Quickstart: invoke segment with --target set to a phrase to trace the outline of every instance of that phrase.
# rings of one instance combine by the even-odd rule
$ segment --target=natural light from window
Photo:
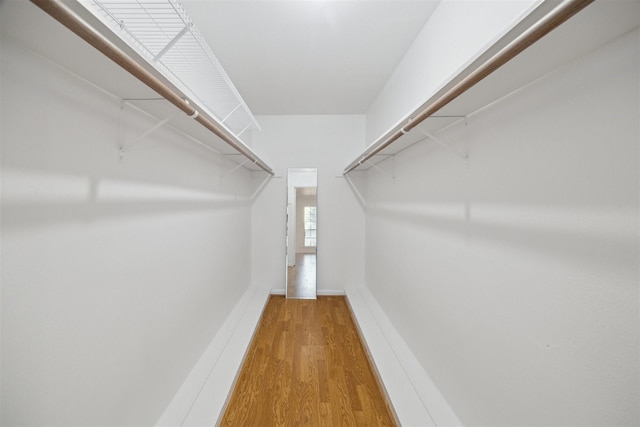
[[[316,247],[316,206],[308,206],[304,208],[304,247]]]

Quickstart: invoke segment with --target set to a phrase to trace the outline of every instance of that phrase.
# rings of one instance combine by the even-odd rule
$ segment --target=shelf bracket
[[[445,143],[430,133],[424,130],[418,126],[414,127],[424,135],[455,155],[463,160],[468,163],[469,161],[469,155],[456,149]]]
[[[221,178],[226,177],[232,174],[237,170],[243,166],[248,162],[250,161],[250,159],[246,159],[241,163],[239,164],[234,167],[228,172],[222,175]]]
[[[238,109],[242,107],[242,104],[238,104],[235,108],[224,117],[225,118],[220,121],[223,123],[225,123]]]
[[[369,160],[368,160],[365,162],[382,174],[386,176],[390,177],[395,180],[395,176],[382,169],[375,164]]]
[[[135,145],[137,144],[152,133],[164,125],[181,112],[177,111],[160,121],[133,141],[127,144],[122,145],[119,150],[120,156],[121,161],[125,152],[129,150]]]
[[[251,123],[249,124],[236,135],[237,138],[239,138],[244,132],[250,128],[252,124]]]
[[[363,209],[366,209],[367,205],[366,200],[361,193],[349,175],[345,174],[346,175],[343,175],[351,189],[354,193]]]
[[[268,174],[262,182],[254,192],[251,197],[251,203],[253,203],[261,193],[269,182],[274,178],[278,178],[276,176]]]
[[[154,62],[159,62],[162,57],[189,31],[189,26],[186,26],[163,48],[153,59]]]

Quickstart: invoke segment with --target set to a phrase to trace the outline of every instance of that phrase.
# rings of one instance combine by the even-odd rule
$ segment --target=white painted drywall
[[[464,67],[483,52],[492,43],[514,26],[540,0],[485,0],[481,1],[463,0],[442,0],[372,104],[367,114],[366,145],[370,144],[425,102]]]
[[[640,34],[638,30],[548,75],[455,128],[440,132],[439,139],[471,154],[469,165],[433,142],[423,142],[378,165],[394,174],[395,178],[372,171],[367,174],[366,285],[411,350],[465,425],[518,426],[530,425],[631,426],[639,424],[639,195],[640,191],[639,72]]]
[[[157,427],[182,427],[213,426],[223,414],[225,405],[235,382],[236,376],[240,369],[254,333],[270,294],[269,290],[255,286],[250,286],[235,306],[176,394],[156,424]]]
[[[410,349],[395,329],[371,293],[363,286],[347,286],[346,293],[347,299],[360,333],[366,343],[368,353],[375,362],[375,368],[398,419],[402,426],[426,427],[435,426],[461,426],[460,421],[424,369],[417,360]]]
[[[341,173],[345,160],[355,156],[362,146],[364,137],[364,116],[258,116],[263,132],[253,134],[253,147],[257,152],[266,153],[264,157],[276,172],[277,176],[268,183],[252,205],[252,275],[254,282],[265,283],[274,290],[285,291],[285,212],[287,191],[286,182],[287,169],[291,167],[314,167],[318,169],[318,236],[317,259],[317,288],[320,293],[327,291],[343,291],[346,283],[364,283],[364,212]],[[256,173],[255,181],[264,180],[264,174]]]
[[[191,143],[169,129],[161,128],[118,161],[118,143],[132,140],[156,123],[128,107],[121,111],[119,101],[60,69],[54,64],[3,40],[1,89],[2,185],[2,425],[91,426],[154,425],[250,283],[250,174],[243,169],[221,180],[220,175],[235,165]]]

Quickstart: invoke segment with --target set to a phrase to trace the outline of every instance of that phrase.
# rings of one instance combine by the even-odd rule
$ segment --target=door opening
[[[317,221],[317,170],[313,168],[290,168],[288,172],[287,222],[286,253],[287,262],[286,271],[286,298],[312,299],[316,297],[316,275],[318,222]]]

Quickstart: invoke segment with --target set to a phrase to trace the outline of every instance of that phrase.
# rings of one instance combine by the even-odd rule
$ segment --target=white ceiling
[[[260,115],[361,114],[366,112],[415,38],[429,18],[439,0],[278,0],[247,1],[243,0],[181,0],[184,6],[253,113]]]

